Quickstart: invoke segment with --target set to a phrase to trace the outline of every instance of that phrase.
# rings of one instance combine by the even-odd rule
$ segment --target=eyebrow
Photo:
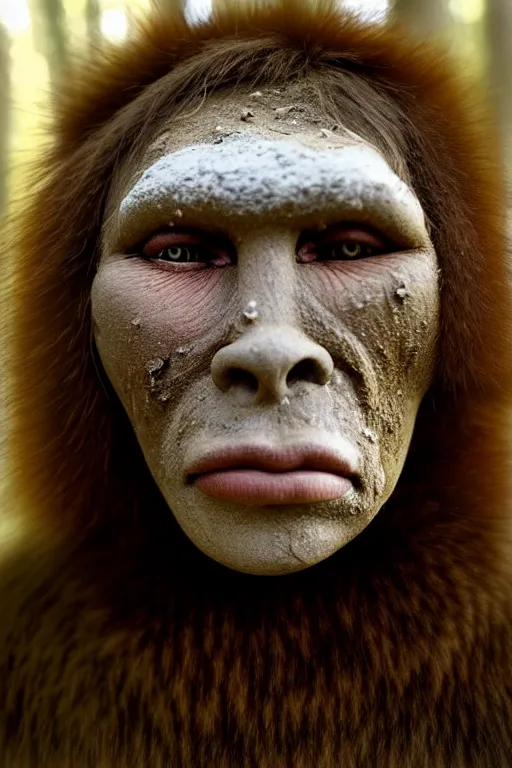
[[[395,174],[383,157],[373,148],[363,145],[348,145],[335,149],[312,148],[293,140],[275,140],[247,135],[226,140],[219,144],[195,144],[164,156],[147,168],[119,205],[119,229],[137,219],[138,214],[155,210],[171,215],[172,209],[188,214],[207,211],[222,217],[265,216],[278,215],[287,218],[311,217],[342,206],[343,211],[359,220],[365,211],[380,216],[393,230],[402,232],[404,237],[425,242],[427,235],[424,215],[420,203],[411,188]]]

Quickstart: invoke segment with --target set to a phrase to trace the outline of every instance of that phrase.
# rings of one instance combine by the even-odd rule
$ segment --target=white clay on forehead
[[[121,219],[129,218],[138,208],[170,202],[181,210],[194,210],[207,206],[227,215],[267,214],[285,209],[289,216],[320,213],[339,204],[359,210],[368,207],[389,208],[389,215],[425,237],[425,221],[421,205],[412,190],[393,171],[381,155],[371,147],[363,145],[348,145],[335,149],[312,148],[294,140],[275,140],[248,135],[227,139],[219,144],[200,143],[163,156],[148,168],[120,204]]]

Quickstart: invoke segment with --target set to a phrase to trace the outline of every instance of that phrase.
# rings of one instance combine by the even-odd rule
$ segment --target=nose
[[[295,383],[306,382],[323,385],[329,381],[334,367],[330,354],[321,346],[310,340],[296,329],[283,327],[259,330],[243,336],[235,342],[219,350],[214,356],[211,367],[212,378],[216,386],[222,391],[238,389],[251,393],[254,398],[254,403],[279,402],[290,392]]]

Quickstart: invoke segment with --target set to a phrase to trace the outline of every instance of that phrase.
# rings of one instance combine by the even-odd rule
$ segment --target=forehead
[[[228,219],[234,215],[251,217],[283,214],[300,219],[301,226],[313,226],[319,215],[340,215],[340,205],[347,207],[362,221],[371,208],[390,223],[396,216],[403,222],[412,217],[416,225],[423,217],[413,191],[379,149],[340,123],[336,125],[320,107],[320,100],[312,85],[305,83],[251,90],[241,87],[211,95],[200,103],[183,110],[167,121],[154,139],[124,168],[113,186],[104,233],[104,243],[111,241],[113,229],[123,233],[120,239],[131,240],[135,230],[139,237],[164,224],[164,213],[172,217],[178,209],[184,220],[205,226],[217,226],[220,218]]]
[[[242,87],[210,95],[199,104],[184,110],[180,115],[170,120],[157,137],[146,149],[138,165],[139,171],[151,165],[161,157],[191,145],[206,143],[214,145],[248,135],[258,135],[266,139],[292,138],[312,148],[322,149],[343,147],[349,144],[368,144],[361,137],[327,115],[321,107],[317,93],[311,84],[306,82],[299,84],[286,84],[279,87],[263,87],[259,90]]]
[[[145,170],[162,158],[192,145],[207,144],[214,146],[243,137],[258,136],[263,139],[278,140],[291,139],[312,149],[333,150],[351,146],[370,146],[376,149],[387,161],[394,172],[405,181],[409,181],[405,168],[394,152],[392,157],[380,147],[372,145],[356,132],[346,127],[341,120],[328,113],[322,106],[317,84],[304,79],[304,81],[257,88],[238,86],[208,95],[199,103],[180,108],[178,113],[166,120],[153,140],[139,146],[128,161],[118,168],[110,191],[106,218],[108,222],[128,191],[137,181]]]

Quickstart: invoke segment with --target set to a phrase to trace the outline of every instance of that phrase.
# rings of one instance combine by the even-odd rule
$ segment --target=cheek
[[[432,380],[435,367],[435,355],[439,318],[438,275],[437,260],[433,251],[415,251],[402,254],[369,259],[351,263],[343,262],[317,265],[306,270],[307,281],[305,297],[309,294],[324,313],[331,330],[337,327],[338,339],[349,339],[350,348],[357,351],[353,356],[355,381],[358,388],[360,406],[368,429],[367,434],[371,445],[366,446],[369,456],[377,448],[386,479],[385,496],[389,495],[400,472],[407,453],[419,404]],[[346,359],[346,349],[341,346],[334,363],[342,367]]]
[[[398,388],[403,395],[421,399],[432,377],[439,318],[438,274],[437,261],[434,252],[424,250],[395,255],[376,257],[355,262],[342,262],[319,265],[308,272],[308,289],[323,305],[328,315],[336,319],[342,333],[349,333],[365,350],[378,377],[375,382],[379,390],[377,398],[382,399],[384,389],[395,395]]]
[[[93,282],[91,294],[92,315],[95,341],[106,372],[131,417],[135,415],[138,401],[146,402],[148,392],[154,392],[160,375],[172,365],[173,375],[178,380],[183,367],[190,368],[190,355],[200,356],[205,340],[209,338],[217,324],[224,325],[218,309],[228,307],[230,294],[227,270],[187,270],[173,272],[142,261],[125,258],[102,264]]]

